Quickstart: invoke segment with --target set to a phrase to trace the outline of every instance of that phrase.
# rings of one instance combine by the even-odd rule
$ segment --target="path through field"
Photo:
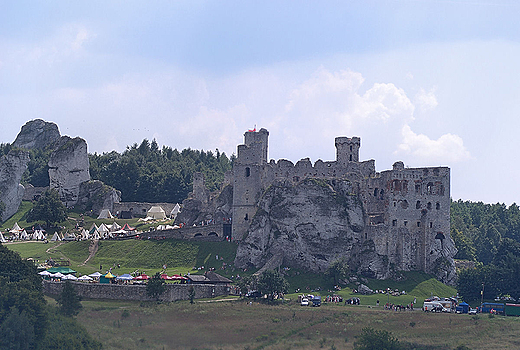
[[[81,264],[78,266],[84,266],[97,252],[99,246],[98,242],[100,242],[97,240],[91,240],[91,242],[89,246],[89,255],[85,261]]]

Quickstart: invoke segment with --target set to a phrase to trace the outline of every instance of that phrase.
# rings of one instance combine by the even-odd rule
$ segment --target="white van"
[[[423,311],[428,312],[442,312],[445,310],[446,310],[440,302],[436,301],[431,301],[433,302],[424,302],[423,307]]]

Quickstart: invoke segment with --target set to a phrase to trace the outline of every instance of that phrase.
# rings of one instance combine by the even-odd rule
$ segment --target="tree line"
[[[455,258],[469,260],[475,263],[476,269],[464,269],[458,274],[457,290],[467,301],[480,300],[483,289],[483,299],[493,299],[498,296],[510,296],[516,299],[520,298],[520,282],[518,278],[520,271],[520,209],[515,203],[508,207],[504,204],[485,204],[481,202],[475,202],[458,200],[451,203],[451,235],[458,250]]]
[[[89,154],[90,168],[90,175],[92,179],[102,181],[120,191],[123,201],[180,203],[187,198],[193,187],[192,176],[194,172],[203,172],[205,179],[206,187],[211,191],[219,189],[224,179],[224,174],[231,169],[235,156],[228,157],[225,153],[218,150],[213,151],[195,150],[188,148],[181,151],[167,146],[159,147],[155,139],[151,141],[145,139],[139,144],[135,143],[120,154],[116,151],[100,154]],[[22,184],[30,184],[36,187],[44,187],[49,185],[48,164],[52,150],[51,146],[44,149],[29,149],[30,157],[28,167],[22,179]],[[13,147],[9,144],[1,143],[0,148],[0,157],[7,154]]]

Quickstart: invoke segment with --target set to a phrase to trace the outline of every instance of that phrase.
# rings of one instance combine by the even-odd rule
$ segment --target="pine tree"
[[[77,315],[82,307],[81,298],[77,294],[75,290],[69,281],[66,281],[64,285],[63,289],[57,300],[59,307],[60,311],[63,315],[71,317]]]

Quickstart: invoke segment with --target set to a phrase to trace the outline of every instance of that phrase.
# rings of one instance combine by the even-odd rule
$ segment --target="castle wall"
[[[111,284],[89,283],[76,282],[70,281],[71,284],[80,297],[90,299],[130,300],[141,301],[151,301],[155,300],[147,295],[145,285],[127,285]],[[165,285],[165,291],[158,299],[162,301],[171,302],[181,300],[189,300],[189,287],[193,285],[196,299],[207,298],[224,295],[229,295],[231,288],[227,285],[201,284],[171,284],[169,283]],[[59,295],[63,289],[65,282],[53,282],[44,280],[43,283],[44,294]]]

